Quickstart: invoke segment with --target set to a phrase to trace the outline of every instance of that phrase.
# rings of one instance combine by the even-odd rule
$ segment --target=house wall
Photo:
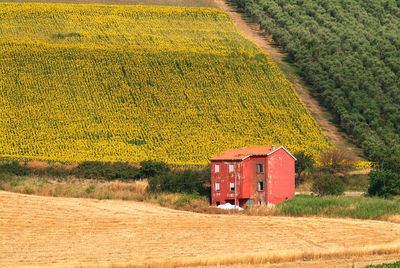
[[[217,201],[221,204],[224,204],[228,201],[234,203],[235,191],[230,191],[230,182],[235,183],[235,177],[236,175],[236,180],[237,194],[238,198],[241,193],[242,185],[242,161],[212,161],[211,166],[211,197],[212,205],[215,206]],[[215,191],[215,185],[216,181],[220,183],[220,191]],[[218,173],[215,172],[215,167],[216,163],[220,165],[220,172]],[[229,168],[230,163],[234,165],[234,172],[230,173]]]
[[[253,156],[248,158],[243,161],[244,169],[244,174],[243,185],[245,189],[242,190],[245,195],[239,197],[242,198],[250,199],[254,200],[254,204],[260,204],[258,203],[265,204],[267,200],[265,186],[266,188],[266,176],[267,172],[266,165],[266,157],[257,156],[257,157]],[[260,181],[264,182],[264,191],[257,191],[257,183]],[[264,173],[257,173],[257,164],[264,164]]]
[[[216,203],[223,204],[230,202],[234,205],[234,191],[230,191],[230,182],[234,183],[236,175],[237,199],[237,204],[244,206],[248,200],[253,200],[254,204],[275,204],[293,197],[295,189],[294,173],[295,161],[292,156],[283,149],[281,149],[267,156],[252,156],[243,160],[221,161],[215,160],[211,161],[211,201],[213,206],[216,206]],[[264,164],[264,173],[257,173],[257,164]],[[257,185],[259,181],[264,182],[264,190],[258,192]],[[234,164],[234,172],[229,173],[229,164]],[[220,191],[215,191],[215,183],[220,182]],[[216,164],[220,164],[220,172],[216,174],[215,169]]]
[[[281,149],[268,156],[268,176],[267,191],[268,203],[275,204],[290,198],[294,196],[295,188],[295,162],[294,158],[289,155],[284,149]]]

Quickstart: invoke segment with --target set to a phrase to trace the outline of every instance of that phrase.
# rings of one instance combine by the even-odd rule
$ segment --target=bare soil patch
[[[315,218],[267,217],[253,217],[237,215],[213,215],[171,210],[154,205],[129,201],[84,199],[44,197],[19,194],[0,191],[0,266],[28,266],[123,265],[168,264],[189,266],[222,264],[227,265],[242,264],[291,263],[307,261],[312,259],[327,260],[337,259],[350,265],[353,257],[371,259],[370,256],[400,256],[400,224],[380,221]]]

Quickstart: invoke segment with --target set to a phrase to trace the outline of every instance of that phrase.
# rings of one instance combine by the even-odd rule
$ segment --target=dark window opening
[[[216,203],[216,206],[219,206],[220,204],[220,202],[218,200]]]
[[[257,173],[264,173],[264,165],[262,164],[257,164]]]
[[[235,205],[235,201],[233,200],[225,200],[225,202],[231,204],[231,205]]]
[[[263,181],[259,181],[257,185],[257,191],[264,191],[264,182]]]
[[[235,183],[231,182],[230,185],[230,191],[235,191]]]

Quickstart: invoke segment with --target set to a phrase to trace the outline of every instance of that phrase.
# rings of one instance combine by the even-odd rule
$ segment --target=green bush
[[[7,172],[0,172],[0,182],[9,182],[13,180],[15,176],[16,175],[11,174],[13,173]]]
[[[338,217],[364,219],[376,219],[385,220],[392,215],[400,214],[400,200],[390,200],[377,197],[351,196],[325,196],[297,195],[290,199],[276,205],[275,215],[300,216],[319,216]]]
[[[373,195],[384,197],[389,197],[395,195],[400,195],[400,174],[387,170],[382,169],[376,170],[371,172],[369,176],[370,186],[368,190],[368,194]]]
[[[32,188],[28,186],[25,186],[24,189],[24,193],[27,194],[32,194],[33,192]]]
[[[342,195],[345,189],[345,185],[343,181],[338,177],[331,175],[327,174],[318,177],[313,181],[312,190],[315,194],[316,193],[321,196],[332,195]]]
[[[117,179],[122,180],[137,179],[139,172],[139,168],[129,165],[129,163],[115,162],[116,163],[105,162],[91,161],[87,161],[82,163],[77,167],[73,170],[73,174],[77,176],[82,177],[89,179],[97,179],[115,180]]]
[[[44,176],[48,176],[54,178],[64,178],[71,174],[71,171],[67,169],[63,168],[50,166],[43,171],[41,171],[38,175]]]
[[[200,198],[200,195],[198,193],[194,193],[190,194],[185,193],[178,199],[174,202],[174,205],[190,205],[192,200],[196,200]]]
[[[165,163],[151,160],[146,160],[148,161],[144,161],[140,162],[140,166],[139,177],[143,179],[165,174],[170,170],[169,166]]]
[[[187,169],[183,170],[175,170],[165,174],[149,178],[149,190],[155,192],[187,193],[192,194],[209,195],[210,189],[208,185],[210,181],[210,175],[209,168],[204,168],[206,169],[198,170]]]
[[[85,189],[85,191],[87,194],[91,194],[94,190],[96,186],[94,185],[90,185],[89,187]]]
[[[13,162],[0,165],[0,173],[8,173],[13,174],[19,176],[25,176],[31,173],[31,169],[23,165],[20,165],[18,162],[14,161]]]
[[[372,265],[369,265],[364,268],[400,268],[400,261],[398,262],[397,262],[389,264]]]

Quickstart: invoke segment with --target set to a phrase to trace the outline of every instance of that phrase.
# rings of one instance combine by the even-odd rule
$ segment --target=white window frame
[[[214,167],[214,172],[216,173],[220,173],[220,164],[215,164]]]
[[[221,190],[220,186],[220,182],[215,182],[215,191],[220,191]]]
[[[229,173],[234,173],[234,164],[229,164],[228,169]]]

